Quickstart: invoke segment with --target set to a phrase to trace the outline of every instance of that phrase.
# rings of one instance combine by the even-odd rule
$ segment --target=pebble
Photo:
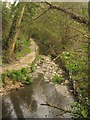
[[[49,82],[49,80],[44,80],[44,82]]]
[[[51,85],[54,85],[54,83],[50,82]]]
[[[18,84],[22,87],[24,86],[22,83]]]
[[[64,83],[67,84],[70,82],[67,80],[66,79]]]

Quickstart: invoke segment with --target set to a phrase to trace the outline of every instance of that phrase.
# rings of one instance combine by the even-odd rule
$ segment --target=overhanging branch
[[[51,3],[45,2],[45,4],[49,5],[50,9],[55,9],[63,12],[68,15],[74,20],[80,23],[82,23],[86,25],[87,26],[88,26],[90,22],[88,21],[90,20],[88,20],[84,17],[72,12],[65,8],[58,6],[52,5]]]
[[[44,14],[50,10],[50,7],[41,14],[37,17],[32,20],[33,21],[37,20],[39,18],[44,15]]]

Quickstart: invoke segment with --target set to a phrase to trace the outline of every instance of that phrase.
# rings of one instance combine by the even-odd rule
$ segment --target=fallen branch
[[[55,105],[51,104],[46,101],[46,103],[43,103],[39,105],[43,105],[55,108],[65,112],[71,113],[71,111],[70,110],[66,110]]]
[[[53,61],[56,61],[60,56],[59,54]]]

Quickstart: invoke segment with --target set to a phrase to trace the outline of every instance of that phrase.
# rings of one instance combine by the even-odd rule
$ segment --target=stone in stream
[[[47,80],[44,80],[44,82],[49,82],[48,78]]]
[[[24,87],[24,86],[21,82],[20,85],[19,83],[20,87]]]

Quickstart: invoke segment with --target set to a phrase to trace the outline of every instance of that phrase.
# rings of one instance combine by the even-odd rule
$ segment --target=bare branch
[[[81,31],[78,29],[70,26],[70,25],[64,24],[69,27],[70,27],[70,28],[75,30],[76,31],[77,31],[82,34],[85,38],[90,38],[89,35],[88,35],[82,31]],[[53,20],[55,19],[53,19],[46,14],[45,14],[50,20],[57,23],[58,25],[59,23],[55,21]],[[41,9],[43,10],[42,7]]]
[[[89,21],[84,17],[70,11],[68,9],[57,6],[52,5],[51,3],[45,2],[48,6],[49,4],[50,9],[55,9],[63,12],[68,15],[74,20],[80,23],[82,23],[86,25],[87,27],[89,25]]]
[[[81,31],[78,29],[74,27],[70,27],[72,26],[66,24],[66,26],[67,26],[76,31],[77,31],[82,34],[85,38],[89,38],[89,36],[82,31]]]
[[[37,20],[39,18],[43,15],[50,10],[50,6],[49,8],[37,17],[32,20],[33,21]]]

